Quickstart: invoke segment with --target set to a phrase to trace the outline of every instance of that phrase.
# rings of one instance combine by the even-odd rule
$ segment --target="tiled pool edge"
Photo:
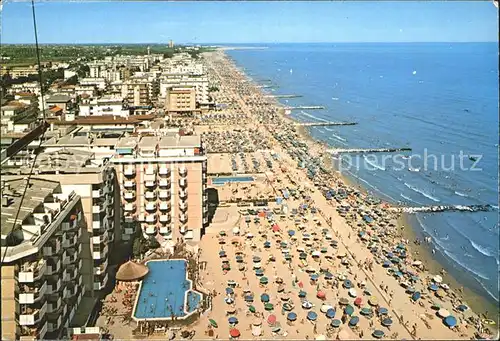
[[[155,318],[137,318],[135,315],[137,310],[139,297],[141,292],[142,288],[143,281],[141,279],[134,303],[134,307],[131,318],[137,322],[144,321],[163,321],[167,320],[171,321],[173,317]],[[186,276],[186,280],[190,283],[189,289],[185,291],[184,296],[184,303],[187,302],[187,295],[189,291],[193,291],[201,296],[200,303],[203,299],[203,293],[199,292],[193,288],[193,282],[188,277],[188,270],[185,271]],[[172,258],[170,259],[159,259],[149,260],[145,263],[146,267],[149,262],[159,262],[180,261],[184,261],[187,265],[187,259],[177,258]],[[185,315],[181,317],[175,316],[175,320],[184,320],[196,313],[196,310],[189,312],[186,311],[186,304],[183,304],[183,310]]]

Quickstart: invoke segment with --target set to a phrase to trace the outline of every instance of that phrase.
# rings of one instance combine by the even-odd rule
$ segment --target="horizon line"
[[[252,45],[261,44],[271,45],[284,44],[396,44],[425,43],[437,43],[435,44],[444,43],[499,43],[499,41],[350,41],[312,42],[311,41],[291,42],[283,41],[285,42],[195,42],[188,42],[176,43],[175,45],[181,46],[188,45],[239,45],[248,44]],[[168,45],[170,42],[83,42],[79,43],[59,42],[39,42],[39,45]],[[2,42],[0,46],[5,45],[35,45],[35,42]]]

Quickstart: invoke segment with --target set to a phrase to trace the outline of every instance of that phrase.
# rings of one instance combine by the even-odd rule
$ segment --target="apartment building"
[[[83,212],[83,218],[87,227],[84,231],[81,239],[83,267],[81,271],[86,289],[86,296],[91,301],[107,286],[109,278],[108,274],[109,256],[115,240],[120,238],[119,229],[114,227],[120,224],[120,195],[116,189],[116,178],[114,169],[107,160],[114,152],[108,148],[96,147],[97,151],[93,151],[95,141],[89,137],[89,133],[82,128],[78,128],[68,133],[55,134],[41,145],[43,149],[38,156],[33,170],[38,178],[53,181],[58,181],[64,191],[73,191],[80,196]],[[2,168],[2,178],[8,178],[14,176],[24,176],[30,172],[32,167],[32,159],[27,154],[22,166],[13,168]]]
[[[174,86],[190,86],[195,88],[196,102],[199,103],[209,103],[209,90],[208,92],[209,84],[208,77],[204,76],[196,76],[184,74],[163,74],[160,79],[159,89],[160,91],[160,97],[165,97],[168,89]]]
[[[61,338],[74,317],[81,301],[85,289],[81,272],[82,266],[81,252],[82,248],[80,241],[85,225],[80,197],[73,191],[64,190],[58,182],[34,178],[30,180],[24,200],[21,205],[21,192],[26,185],[26,180],[19,178],[2,181],[1,238],[2,266],[2,308],[2,340],[36,340]]]
[[[25,77],[38,74],[38,65],[29,65],[31,66],[26,66],[12,67],[8,72],[12,78],[18,78]]]
[[[134,232],[134,226],[139,225],[145,236],[161,235],[167,240],[175,241],[179,238],[189,241],[198,242],[203,234],[203,230],[208,221],[208,205],[206,192],[206,180],[207,158],[203,150],[199,136],[166,135],[159,137],[155,136],[129,137],[120,138],[116,146],[116,153],[112,161],[115,166],[122,199],[125,223],[122,238],[127,241]]]
[[[122,97],[128,101],[129,106],[136,107],[146,106],[150,105],[150,91],[148,82],[140,81],[128,80],[122,84]]]
[[[119,97],[109,96],[103,96],[99,98],[91,97],[82,98],[79,107],[79,116],[85,117],[86,116],[105,116],[105,115],[126,117],[129,116],[129,110],[124,107],[123,98]]]
[[[187,87],[172,87],[167,90],[165,102],[165,110],[170,113],[178,113],[191,112],[196,109],[196,91],[194,87],[185,86]]]

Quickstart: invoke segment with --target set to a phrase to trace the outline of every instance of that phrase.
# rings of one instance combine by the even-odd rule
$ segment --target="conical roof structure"
[[[129,261],[121,265],[118,270],[116,274],[116,279],[119,281],[133,281],[138,280],[142,278],[148,274],[149,270],[147,266],[129,260]]]

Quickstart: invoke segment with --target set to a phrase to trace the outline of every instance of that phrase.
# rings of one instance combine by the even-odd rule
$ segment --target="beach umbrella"
[[[457,325],[457,321],[455,317],[451,315],[450,315],[443,319],[443,323],[447,326],[451,328]]]
[[[297,314],[293,312],[291,312],[287,314],[287,319],[290,321],[295,321],[297,318]]]
[[[273,325],[276,323],[277,319],[275,315],[272,314],[268,316],[267,321],[268,324]]]
[[[412,298],[413,301],[417,301],[419,298],[420,300],[421,294],[419,291],[417,291],[413,293]]]
[[[375,306],[378,304],[378,299],[374,296],[370,296],[368,302],[370,305]]]
[[[310,275],[311,280],[316,281],[319,279],[319,275],[315,273],[314,273]]]
[[[268,294],[262,294],[260,297],[261,301],[264,302],[269,302],[270,298]]]
[[[236,262],[240,263],[244,261],[242,260],[244,260],[242,256],[238,255],[235,257],[236,261]]]
[[[433,277],[433,281],[436,283],[441,283],[443,279],[442,278],[440,275],[437,275]]]
[[[382,320],[381,324],[386,327],[390,327],[392,325],[393,321],[389,318],[386,318]]]
[[[345,305],[349,304],[349,300],[346,298],[341,298],[339,301],[339,302],[341,305]]]
[[[286,259],[284,260],[289,260],[293,257],[291,255],[287,253],[288,254],[285,254],[284,258]]]
[[[234,328],[232,328],[229,333],[232,338],[236,338],[240,336],[240,331],[238,329]]]
[[[318,291],[316,296],[318,297],[316,298],[322,299],[322,300],[326,298],[326,296],[325,292],[321,291]]]
[[[388,314],[388,309],[384,307],[379,307],[377,311],[379,313],[377,314],[384,315]]]
[[[252,323],[252,325],[256,326],[260,326],[262,325],[262,321],[258,318],[255,318]]]
[[[260,279],[260,283],[263,284],[267,284],[268,282],[268,278],[264,276],[265,277],[261,277]]]
[[[293,305],[289,303],[284,303],[283,305],[283,309],[286,311],[291,311],[293,309]]]
[[[299,290],[298,296],[301,298],[305,298],[307,294],[307,292],[302,290],[300,292]]]
[[[330,317],[330,319],[335,317],[335,313],[336,313],[335,309],[331,308],[327,310],[326,315],[329,319]]]
[[[316,313],[313,311],[309,311],[307,315],[307,319],[313,321],[315,321],[317,318],[317,313]]]
[[[440,289],[436,291],[435,294],[437,296],[441,298],[445,296],[446,296],[446,292],[444,290]]]
[[[337,319],[333,319],[331,322],[331,326],[335,328],[337,328],[342,324],[341,320]]]
[[[406,291],[408,294],[412,294],[415,293],[415,288],[411,287],[408,287],[406,290]]]
[[[325,278],[325,279],[329,280],[333,279],[333,274],[329,272],[327,272],[324,274]]]
[[[372,336],[378,339],[380,339],[384,337],[385,333],[383,331],[379,330],[375,330],[372,334]]]
[[[318,251],[313,251],[311,255],[313,256],[311,257],[317,258],[321,256],[321,253]]]
[[[365,316],[371,315],[372,313],[371,309],[367,307],[365,307],[361,309],[360,313]]]
[[[344,314],[351,315],[354,313],[354,307],[350,306],[352,305],[347,305],[344,309]]]
[[[359,321],[359,317],[357,316],[352,316],[349,322],[350,327],[351,326],[355,326],[357,325]]]
[[[261,276],[265,273],[264,272],[261,268],[257,268],[255,272],[256,276]]]
[[[273,304],[269,303],[265,303],[264,308],[267,312],[268,311],[275,309],[274,308]]]
[[[349,289],[348,292],[349,296],[354,297],[358,296],[357,295],[357,293],[355,289],[353,288]]]
[[[383,265],[381,265],[385,268],[387,268],[391,266],[391,263],[388,261],[384,261]]]
[[[271,246],[271,242],[267,241],[264,243],[264,247],[266,248],[270,248]]]
[[[226,304],[231,304],[235,301],[231,298],[229,297],[227,297],[223,300],[225,300]]]
[[[228,319],[228,323],[231,324],[236,324],[238,323],[238,319],[235,317],[229,317]]]
[[[327,309],[331,309],[333,307],[325,303],[323,303],[320,309],[320,311],[323,313],[325,313],[329,310]]]
[[[217,328],[218,328],[218,325],[214,319],[209,319],[209,322],[212,327]]]
[[[460,304],[462,305],[457,306],[457,308],[456,309],[462,312],[464,312],[469,309],[468,308],[466,305]]]
[[[438,316],[442,318],[446,318],[446,317],[450,316],[450,315],[449,311],[443,308],[441,308],[437,313]]]
[[[221,236],[225,236],[226,234],[226,232],[224,231],[220,231],[219,234]]]
[[[234,292],[234,290],[232,288],[228,287],[225,289],[226,293],[226,294],[230,295],[228,294],[233,294]]]
[[[349,289],[352,288],[352,283],[351,281],[346,279],[343,284],[345,288]]]
[[[307,254],[304,252],[303,252],[299,254],[299,259],[306,259],[307,258]]]
[[[289,236],[294,236],[295,234],[295,230],[289,230],[288,233]]]
[[[245,266],[244,264],[239,264],[238,267],[239,271],[244,271],[246,267]]]
[[[224,251],[220,251],[219,254],[220,259],[221,258],[226,257],[226,252]]]
[[[254,298],[254,296],[252,295],[246,295],[244,298],[246,302],[253,302]]]
[[[328,251],[329,250],[325,247],[322,247],[320,250],[321,253],[327,253]]]
[[[252,305],[249,306],[249,311],[253,313],[257,312],[256,311],[256,308]]]
[[[257,256],[253,256],[253,262],[256,263],[261,262],[261,257]]]
[[[312,304],[308,301],[304,301],[302,304],[302,308],[307,309],[308,309],[312,308]]]
[[[253,265],[254,270],[255,269],[260,269],[261,267],[261,263],[259,262],[255,263]]]

